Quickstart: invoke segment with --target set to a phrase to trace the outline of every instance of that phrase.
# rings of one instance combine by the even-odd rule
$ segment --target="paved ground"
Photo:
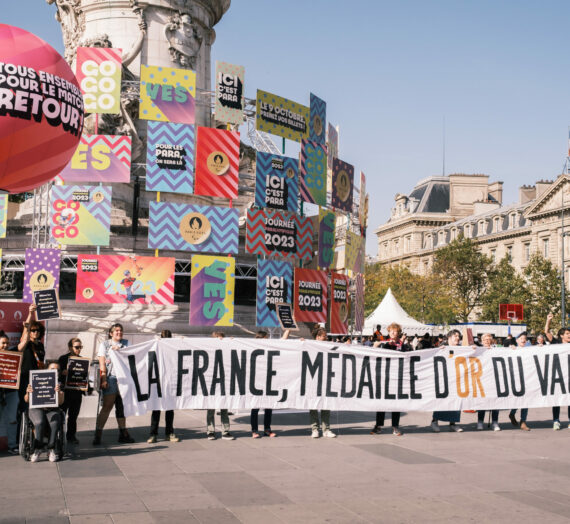
[[[95,450],[90,444],[94,419],[80,419],[80,443],[63,462],[52,464],[43,456],[37,464],[26,463],[19,457],[0,455],[0,523],[83,524],[113,523],[126,524],[206,522],[210,523],[325,522],[339,523],[374,522],[567,522],[570,518],[570,429],[552,432],[549,409],[530,410],[530,434],[512,428],[501,411],[502,432],[475,432],[475,414],[462,414],[464,433],[433,433],[426,428],[431,416],[425,413],[412,413],[402,417],[403,436],[370,435],[372,413],[332,413],[333,429],[339,433],[339,438],[311,440],[307,427],[308,413],[274,413],[273,429],[279,432],[278,438],[251,439],[248,413],[238,413],[230,418],[237,441],[205,440],[205,411],[176,412],[175,422],[181,443],[146,444],[149,416],[128,419],[137,444],[119,445],[114,422],[104,434],[104,447]]]

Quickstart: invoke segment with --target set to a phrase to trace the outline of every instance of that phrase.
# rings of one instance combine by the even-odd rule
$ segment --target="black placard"
[[[278,318],[281,325],[283,329],[298,330],[298,327],[294,318],[293,309],[292,304],[281,303],[276,305]]]
[[[58,407],[58,402],[57,393],[55,390],[57,383],[57,370],[30,370],[30,383],[32,387],[32,391],[29,397],[29,408],[49,408]]]
[[[65,389],[87,391],[89,379],[89,367],[90,363],[89,359],[78,357],[70,357],[68,361]]]
[[[59,303],[56,289],[45,289],[47,290],[34,291],[34,302],[37,307],[36,314],[38,321],[41,321],[60,317]]]

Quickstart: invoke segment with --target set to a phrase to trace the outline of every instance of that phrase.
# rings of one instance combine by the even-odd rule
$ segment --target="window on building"
[[[544,238],[542,242],[543,242],[543,254],[544,258],[549,258],[549,238]]]
[[[490,256],[493,263],[497,262],[496,261],[496,249],[491,249],[490,252]]]
[[[440,231],[438,235],[438,245],[442,246],[445,242],[445,235],[446,235],[445,231]]]
[[[524,258],[525,262],[528,262],[530,259],[530,243],[525,243],[524,246]]]
[[[399,254],[399,240],[395,240],[394,243],[394,254]]]
[[[495,217],[493,223],[493,232],[496,233],[500,232],[501,231],[501,227],[500,222],[501,221],[500,217]]]
[[[464,227],[464,234],[465,238],[471,238],[471,224],[466,224]]]
[[[482,236],[486,233],[485,222],[486,221],[479,221],[478,226],[478,236]]]
[[[428,275],[429,271],[429,261],[425,261],[424,264],[424,274],[427,275]]]
[[[406,236],[404,240],[404,251],[405,253],[409,253],[411,249],[411,235],[407,236]]]
[[[509,262],[512,262],[513,258],[513,247],[512,245],[506,247],[506,254],[508,258]]]

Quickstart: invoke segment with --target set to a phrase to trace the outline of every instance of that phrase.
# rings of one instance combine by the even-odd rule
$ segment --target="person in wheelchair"
[[[56,462],[59,458],[55,448],[58,434],[63,432],[63,428],[64,416],[62,410],[59,408],[28,408],[28,416],[34,427],[34,437],[33,452],[30,458],[30,462],[37,462],[43,450],[43,437],[46,425],[46,423],[49,427],[49,437],[47,447],[49,462]],[[63,389],[59,381],[55,388],[58,393],[58,403],[60,407],[64,401],[64,396]],[[29,395],[34,391],[30,383],[26,389],[25,402],[29,402]],[[58,362],[53,362],[49,364],[48,369],[54,369],[59,371],[59,366]],[[57,450],[61,453],[62,450]]]

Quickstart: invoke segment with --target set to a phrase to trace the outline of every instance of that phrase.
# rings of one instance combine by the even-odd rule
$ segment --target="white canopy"
[[[432,334],[432,327],[417,321],[406,313],[404,309],[399,305],[390,288],[389,288],[381,303],[377,307],[372,314],[367,317],[364,324],[363,335],[372,335],[378,323],[382,326],[382,332],[386,335],[386,327],[393,322],[400,324],[404,333],[408,335],[421,335],[427,332]]]

